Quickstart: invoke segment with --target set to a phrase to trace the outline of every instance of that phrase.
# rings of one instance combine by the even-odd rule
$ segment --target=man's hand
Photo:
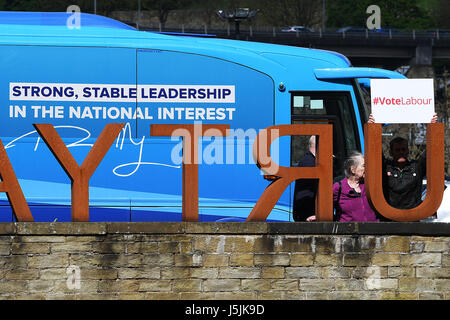
[[[431,121],[431,123],[437,123],[438,122],[438,118],[437,113],[435,113],[432,118]]]

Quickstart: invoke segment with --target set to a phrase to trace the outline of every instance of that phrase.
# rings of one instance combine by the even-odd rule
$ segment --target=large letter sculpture
[[[152,124],[150,127],[150,136],[179,136],[183,137],[183,156],[182,179],[182,221],[198,221],[198,146],[198,139],[202,136],[224,136],[228,135],[227,130],[230,125],[213,125],[191,124]]]
[[[2,180],[0,183],[0,192],[5,192],[11,205],[12,210],[15,217],[16,221],[21,222],[33,222],[34,220],[20,186],[3,144],[0,138],[0,175]]]
[[[365,182],[367,195],[375,210],[387,218],[396,221],[416,221],[424,219],[435,213],[439,207],[442,201],[445,183],[444,178],[444,127],[442,123],[427,124],[427,139],[426,162],[427,186],[427,192],[425,200],[417,207],[410,209],[398,209],[391,206],[387,203],[382,190],[382,129],[381,124],[365,124],[365,161],[366,165]]]
[[[80,167],[77,163],[59,135],[51,124],[34,124],[36,129],[55,157],[71,180],[71,197],[72,205],[71,209],[72,221],[89,221],[89,180],[92,175],[120,132],[125,124],[111,123],[106,125],[84,160]]]
[[[332,125],[326,124],[317,125],[309,124],[299,124],[297,125],[281,125],[268,127],[260,132],[257,137],[253,149],[253,153],[256,160],[262,170],[269,175],[273,175],[279,177],[268,186],[265,190],[248,217],[246,221],[265,221],[284,191],[290,183],[300,178],[311,179],[319,179],[318,190],[316,201],[316,216],[318,221],[333,221],[333,209],[332,186],[333,173],[332,172],[332,154],[333,146]],[[286,167],[280,166],[274,163],[270,156],[270,146],[273,141],[279,137],[288,135],[315,135],[319,136],[319,141],[317,150],[315,167]]]

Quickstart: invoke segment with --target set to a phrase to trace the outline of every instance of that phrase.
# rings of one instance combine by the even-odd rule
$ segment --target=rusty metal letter
[[[0,183],[0,192],[5,192],[9,201],[11,205],[12,210],[15,217],[16,221],[21,222],[33,222],[34,220],[21,188],[18,181],[3,144],[0,138],[0,176],[2,180]]]
[[[72,205],[71,209],[72,221],[80,222],[85,221],[89,221],[89,180],[105,155],[122,129],[125,124],[117,123],[111,123],[106,125],[84,160],[80,167],[77,163],[59,135],[51,124],[33,124],[37,131],[71,180],[71,199]]]
[[[228,135],[227,129],[229,129],[229,125],[213,125],[191,124],[150,124],[150,136],[179,136],[183,137],[183,156],[182,179],[182,221],[198,221],[198,138],[201,136],[224,136]]]
[[[317,221],[333,221],[332,178],[333,180],[332,163],[333,137],[332,136],[332,125],[326,124],[298,124],[296,125],[279,125],[269,127],[259,133],[255,141],[253,148],[254,157],[262,170],[269,175],[274,175],[280,177],[273,182],[266,188],[251,212],[246,221],[265,221],[284,191],[290,183],[300,178],[313,179],[319,179],[316,212]],[[270,146],[276,138],[288,135],[315,135],[319,136],[319,142],[316,157],[316,167],[286,167],[280,166],[274,163],[270,156]]]
[[[374,124],[367,123],[364,128],[365,134],[365,161],[366,165],[365,182],[367,195],[375,210],[385,217],[395,221],[418,221],[426,218],[434,214],[439,207],[442,201],[445,183],[444,178],[444,125],[441,123],[435,123],[427,124],[426,172],[427,176],[427,194],[425,200],[417,207],[410,209],[398,209],[391,206],[387,203],[382,190],[382,129],[381,124]]]

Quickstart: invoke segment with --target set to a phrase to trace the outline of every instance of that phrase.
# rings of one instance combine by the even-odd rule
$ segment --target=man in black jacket
[[[418,206],[421,202],[423,177],[424,178],[426,174],[426,162],[425,153],[416,160],[408,160],[409,154],[408,141],[400,136],[390,141],[390,156],[393,158],[388,160],[383,157],[383,190],[386,201],[392,206],[399,209],[409,209]],[[429,123],[436,123],[438,119],[436,112]],[[368,123],[376,123],[372,113],[369,117]]]
[[[308,218],[311,220],[315,215],[315,199],[317,191],[318,183],[318,179],[300,179],[295,182],[294,196],[293,209],[293,217],[295,221],[309,221]],[[314,167],[315,163],[316,143],[315,136],[311,136],[309,143],[309,149],[301,160],[298,166],[303,167]]]
[[[423,178],[426,174],[426,159],[424,155],[420,156],[418,160],[408,160],[409,151],[407,139],[396,137],[390,143],[390,154],[392,159],[383,161],[383,170],[384,174],[383,181],[383,191],[387,202],[393,207],[401,209],[409,209],[417,206],[421,203],[422,187]]]

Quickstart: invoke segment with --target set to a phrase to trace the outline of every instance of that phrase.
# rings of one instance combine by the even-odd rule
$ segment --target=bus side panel
[[[81,164],[91,147],[106,124],[112,122],[127,122],[127,131],[136,133],[136,121],[105,117],[100,113],[118,105],[113,99],[105,98],[101,101],[80,101],[82,96],[74,94],[73,88],[82,85],[91,89],[99,85],[116,84],[136,85],[136,49],[84,47],[21,46],[0,46],[0,63],[2,67],[0,78],[1,91],[0,96],[0,135],[32,213],[36,221],[70,221],[70,180],[53,155],[32,126],[36,123],[52,123],[77,162]],[[132,136],[121,145],[114,144],[90,180],[90,190],[91,220],[130,221],[129,199],[107,191],[123,189],[124,185],[120,179],[114,179],[114,168],[124,163],[135,161],[131,142]],[[1,214],[9,219],[10,209],[5,194],[1,193]],[[121,106],[136,110],[136,101],[120,103]],[[105,213],[106,208],[114,208],[109,215]]]
[[[156,85],[168,90],[177,86],[185,86],[192,90],[189,102],[184,98],[155,102],[138,101],[138,106],[142,108],[149,107],[157,118],[138,120],[137,136],[148,136],[150,125],[154,123],[169,123],[230,124],[231,134],[228,138],[205,138],[199,140],[199,205],[200,221],[212,221],[230,217],[245,219],[268,184],[262,177],[260,171],[254,163],[251,153],[254,139],[261,129],[273,125],[274,103],[274,82],[269,76],[241,65],[206,56],[157,50],[138,50],[138,68],[137,73],[139,86]],[[147,191],[154,192],[161,190],[173,196],[181,197],[181,167],[175,168],[181,161],[181,140],[177,138],[150,138],[151,143],[146,147],[143,162],[155,164],[147,166],[140,172],[136,172],[138,181],[147,182]],[[132,209],[132,218],[140,221],[153,218],[145,213],[146,208],[159,204],[141,200]],[[224,98],[215,89],[222,88],[231,89],[234,93]],[[288,215],[279,214],[273,220],[288,220]],[[204,98],[204,92],[209,93],[213,101]],[[161,200],[160,209],[169,210]],[[160,91],[154,94],[159,97]]]

